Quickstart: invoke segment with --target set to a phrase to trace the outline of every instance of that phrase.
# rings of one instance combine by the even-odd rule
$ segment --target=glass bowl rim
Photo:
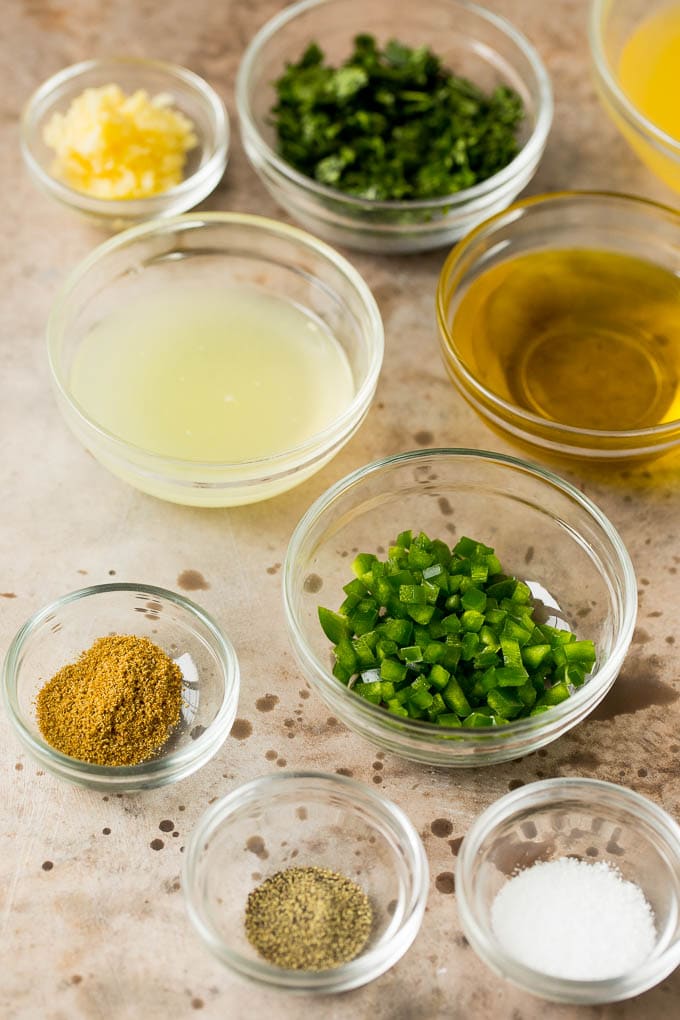
[[[243,783],[208,808],[197,821],[188,841],[181,877],[185,906],[195,930],[218,959],[243,977],[293,991],[330,991],[339,984],[355,987],[383,972],[385,961],[391,958],[394,948],[404,931],[415,925],[414,937],[421,924],[429,889],[429,864],[420,836],[405,811],[395,803],[356,779],[312,769],[301,769],[263,775]],[[374,947],[338,967],[323,971],[297,971],[280,968],[259,959],[251,959],[230,949],[206,917],[196,879],[200,859],[207,841],[240,807],[272,800],[288,786],[291,798],[299,787],[302,797],[306,786],[325,794],[333,792],[341,796],[348,811],[355,813],[355,802],[360,801],[373,819],[377,817],[386,822],[407,848],[406,858],[410,881],[404,918],[387,942]]]
[[[507,19],[470,0],[451,0],[453,5],[467,9],[471,13],[491,24],[514,43],[527,60],[536,79],[538,94],[536,121],[531,134],[515,157],[497,173],[472,187],[444,196],[426,199],[398,200],[382,200],[361,198],[324,185],[298,171],[278,155],[263,138],[252,115],[248,92],[248,84],[262,48],[277,32],[300,14],[337,0],[297,0],[269,19],[252,38],[242,57],[236,80],[236,104],[242,131],[246,131],[254,139],[264,158],[288,183],[312,194],[320,200],[340,201],[361,211],[395,213],[410,211],[446,210],[453,205],[460,207],[500,190],[537,157],[544,147],[552,122],[554,106],[551,81],[541,57],[531,42]]]
[[[46,327],[48,358],[52,380],[61,397],[84,425],[125,457],[132,451],[158,467],[179,468],[188,472],[250,471],[260,468],[265,474],[281,464],[288,467],[291,456],[301,459],[297,467],[303,466],[318,453],[332,447],[337,439],[352,429],[369,404],[381,369],[384,351],[384,329],[378,305],[367,283],[349,260],[330,245],[301,229],[273,219],[249,213],[231,212],[198,212],[183,214],[142,223],[121,232],[96,247],[74,267],[59,288],[52,304]],[[151,236],[202,229],[213,224],[248,228],[258,234],[274,236],[290,241],[319,256],[338,271],[357,297],[367,317],[369,328],[361,333],[368,351],[368,363],[364,378],[345,410],[328,425],[298,445],[268,456],[231,462],[190,460],[166,456],[128,442],[97,423],[75,400],[55,361],[53,349],[63,335],[62,321],[68,313],[68,304],[74,289],[93,267],[121,248],[133,248],[137,242]],[[337,298],[344,305],[344,297]]]
[[[346,689],[316,657],[307,646],[293,608],[295,601],[294,570],[309,531],[340,496],[371,475],[378,475],[386,468],[430,458],[451,457],[489,462],[504,468],[517,469],[550,486],[577,503],[586,512],[613,548],[622,588],[622,619],[609,657],[597,674],[572,695],[539,718],[550,717],[538,724],[535,716],[511,721],[502,727],[479,727],[473,730],[463,727],[447,727],[445,732],[463,738],[467,747],[478,744],[478,737],[490,738],[489,749],[497,746],[495,738],[511,738],[533,733],[548,733],[566,718],[570,717],[589,701],[593,691],[605,686],[605,693],[614,681],[610,676],[612,662],[618,672],[617,654],[621,648],[627,648],[633,633],[637,614],[637,583],[631,558],[618,531],[600,508],[575,486],[546,468],[510,455],[476,449],[439,447],[405,452],[379,459],[357,469],[336,482],[317,498],[300,520],[290,538],[283,565],[282,591],[286,623],[298,653],[304,657],[305,666],[316,685],[337,695],[358,715],[384,732],[400,731],[413,738],[435,738],[439,747],[442,741],[442,727],[428,722],[395,716]]]
[[[676,966],[680,961],[680,938],[659,952],[658,948],[632,972],[605,979],[585,980],[556,977],[528,967],[506,952],[492,934],[479,924],[468,893],[472,867],[482,841],[488,838],[499,825],[508,820],[523,807],[561,806],[554,799],[562,795],[587,803],[599,797],[609,805],[626,808],[638,822],[642,817],[665,841],[667,847],[674,856],[675,865],[680,867],[680,826],[667,811],[643,795],[621,785],[589,777],[572,776],[551,778],[527,784],[506,794],[493,802],[476,817],[468,829],[459,850],[457,892],[460,921],[466,935],[470,935],[474,949],[486,963],[515,983],[547,997],[559,996],[561,1001],[569,1001],[568,996],[577,992],[584,996],[583,1002],[605,1002],[632,996],[652,986],[655,975],[665,960],[676,957]]]
[[[201,756],[219,740],[220,744],[227,735],[224,723],[239,692],[239,666],[234,647],[210,614],[195,602],[173,591],[148,584],[128,582],[114,582],[85,587],[65,594],[34,612],[16,632],[7,651],[2,668],[2,693],[8,716],[24,745],[40,760],[49,760],[62,772],[96,781],[116,780],[133,782],[180,770]],[[140,592],[173,604],[201,622],[210,636],[210,646],[220,664],[224,681],[224,694],[216,715],[204,732],[183,749],[153,758],[132,766],[102,766],[65,755],[29,730],[17,703],[16,669],[22,650],[48,618],[63,607],[100,595],[107,595],[115,592]]]
[[[674,158],[680,159],[680,139],[675,138],[657,126],[643,114],[622,89],[606,58],[602,41],[601,28],[603,24],[606,7],[611,6],[611,0],[592,0],[588,22],[588,33],[592,57],[596,71],[602,79],[613,99],[638,129],[650,136],[659,149],[670,149]]]
[[[599,442],[603,440],[648,439],[661,440],[672,439],[680,426],[680,419],[645,428],[614,430],[601,430],[571,426],[542,417],[500,397],[477,380],[459,356],[448,325],[445,295],[457,265],[484,233],[492,237],[499,225],[511,224],[536,207],[558,209],[560,203],[578,201],[588,203],[613,201],[625,206],[634,203],[639,209],[674,217],[680,226],[680,210],[660,202],[630,193],[586,189],[546,192],[515,201],[505,209],[485,219],[454,245],[445,260],[439,275],[435,296],[436,312],[444,357],[451,356],[456,373],[462,380],[467,390],[488,402],[504,428],[509,418],[517,418],[533,438],[536,426],[546,431],[552,442],[565,441],[579,437]],[[568,446],[569,450],[586,450],[590,447]],[[558,250],[550,245],[536,250]]]
[[[29,169],[48,192],[66,204],[89,214],[106,218],[147,217],[156,215],[175,200],[189,196],[211,178],[220,165],[226,166],[230,139],[230,125],[227,111],[216,91],[197,73],[179,64],[133,56],[113,55],[81,61],[65,67],[48,78],[30,95],[23,108],[20,121],[20,141],[22,153]],[[111,66],[154,71],[167,76],[169,82],[179,81],[188,86],[210,111],[214,127],[204,144],[209,156],[205,163],[177,185],[155,195],[132,199],[102,199],[85,194],[61,181],[46,170],[33,153],[30,137],[39,117],[50,110],[53,93],[64,85],[75,81],[84,74]]]

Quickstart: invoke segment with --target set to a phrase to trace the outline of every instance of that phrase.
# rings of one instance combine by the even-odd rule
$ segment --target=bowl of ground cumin
[[[368,983],[397,963],[415,939],[423,919],[429,882],[426,854],[417,832],[403,811],[371,787],[335,773],[284,771],[247,782],[210,807],[199,820],[187,845],[182,882],[189,917],[209,950],[231,971],[263,986],[300,994],[341,993]]]
[[[239,686],[238,663],[232,645],[213,619],[200,607],[177,593],[144,584],[117,583],[89,587],[66,595],[35,613],[16,634],[3,665],[2,686],[5,706],[21,741],[42,767],[64,779],[96,789],[132,792],[168,784],[192,774],[214,755],[230,731],[237,709]]]

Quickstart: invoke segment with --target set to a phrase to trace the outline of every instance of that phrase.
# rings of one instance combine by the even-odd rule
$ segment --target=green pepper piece
[[[463,727],[468,728],[486,728],[493,725],[491,715],[485,714],[478,710],[471,712],[462,722]]]
[[[343,668],[351,674],[358,671],[358,658],[352,642],[350,638],[343,636],[335,646],[334,650],[336,658]]]
[[[485,669],[496,665],[498,661],[497,652],[492,649],[485,648],[474,656],[474,666],[478,669]]]
[[[372,631],[378,619],[379,611],[377,602],[371,598],[367,598],[362,600],[356,608],[351,613],[348,618],[349,624],[351,628],[358,637],[370,631]]]
[[[497,688],[490,691],[487,697],[488,705],[496,713],[508,719],[512,719],[519,715],[524,707],[523,703],[513,692]]]
[[[343,591],[348,595],[355,595],[359,596],[359,599],[366,597],[368,590],[365,584],[359,578],[355,578],[343,586]]]
[[[586,666],[589,668],[594,664],[596,657],[595,647],[592,641],[589,640],[575,641],[563,646],[564,654],[568,663]]]
[[[533,645],[526,645],[522,648],[521,653],[522,663],[531,671],[538,669],[549,656],[551,652],[551,648],[549,644],[535,644]]]
[[[377,657],[367,641],[364,635],[355,639],[352,643],[359,667],[363,670],[377,665]]]
[[[435,611],[435,605],[419,605],[414,605],[406,606],[408,615],[418,624],[425,625],[429,623]]]
[[[349,637],[350,631],[347,619],[343,616],[319,605],[318,610],[318,615],[321,626],[326,636],[333,644],[337,644],[341,637]]]
[[[423,585],[409,584],[400,584],[398,594],[401,602],[409,605],[426,605],[429,601],[429,592]]]
[[[375,555],[367,553],[359,553],[352,562],[352,569],[358,579],[362,579],[363,575],[370,571],[377,559]]]
[[[433,564],[434,558],[431,553],[414,545],[410,549],[408,555],[408,564],[410,569],[417,570],[423,570]]]
[[[522,686],[516,688],[516,693],[526,708],[532,708],[537,699],[537,693],[532,683],[528,682]]]
[[[484,624],[484,615],[476,610],[466,610],[461,614],[460,621],[463,631],[470,632],[478,632]]]
[[[396,700],[392,699],[386,703],[388,709],[390,713],[396,716],[407,718],[409,717],[409,711],[401,704]]]
[[[381,699],[380,683],[366,683],[359,680],[352,689],[358,695],[374,704],[380,704]]]
[[[446,652],[446,646],[442,643],[434,640],[426,645],[423,652],[423,661],[434,664],[440,663]]]
[[[428,691],[430,687],[430,682],[428,678],[424,676],[419,676],[411,685],[410,690],[414,692],[421,691],[423,690]]]
[[[408,704],[410,706],[414,706],[419,709],[424,710],[429,709],[432,705],[434,700],[433,695],[428,692],[430,691],[420,690],[414,693],[409,699]]]
[[[398,655],[405,662],[410,663],[421,662],[423,658],[421,647],[417,646],[408,646],[400,649]]]
[[[396,693],[394,684],[389,681],[382,680],[380,683],[381,700],[386,702],[394,697]]]
[[[483,591],[476,587],[472,586],[461,596],[461,603],[464,609],[469,610],[473,610],[483,614],[486,607],[487,601],[487,596]]]
[[[470,714],[472,710],[470,705],[458,681],[452,676],[444,689],[441,693],[446,705],[460,717],[464,717]]]
[[[437,724],[443,727],[454,728],[459,728],[461,725],[461,719],[454,713],[442,713],[437,718]]]
[[[447,707],[440,693],[436,691],[433,696],[433,702],[429,711],[431,715],[435,717],[447,711]]]
[[[447,685],[450,678],[450,672],[438,664],[434,664],[431,669],[429,675],[429,682],[438,690],[443,690]]]
[[[390,681],[397,684],[403,682],[407,676],[407,667],[402,663],[394,659],[388,658],[382,661],[380,665],[380,674],[381,680]]]
[[[410,642],[413,631],[413,625],[408,619],[387,619],[380,624],[378,628],[384,637],[392,641],[401,646]]]
[[[332,668],[332,673],[334,677],[344,684],[347,685],[355,671],[349,670],[336,660]]]
[[[471,660],[478,653],[480,641],[477,634],[473,632],[468,632],[463,635],[461,646],[461,658],[465,661]]]
[[[569,690],[565,682],[560,682],[547,689],[537,702],[537,706],[545,705],[546,706],[554,706],[569,698],[570,694]]]
[[[396,657],[399,647],[396,642],[382,637],[377,643],[376,650],[376,655],[379,661],[381,662],[385,659]]]

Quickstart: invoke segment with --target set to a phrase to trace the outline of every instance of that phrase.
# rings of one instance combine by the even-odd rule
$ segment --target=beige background
[[[324,471],[287,496],[250,508],[203,512],[154,501],[109,476],[67,433],[50,394],[43,335],[49,305],[62,276],[102,238],[31,187],[20,161],[17,120],[24,99],[46,76],[79,59],[122,51],[180,62],[202,74],[223,95],[235,126],[233,87],[240,54],[256,29],[283,4],[269,0],[123,0],[3,0],[0,174],[3,230],[0,344],[2,349],[0,563],[0,649],[3,654],[20,623],[47,601],[82,585],[117,578],[180,588],[182,571],[199,570],[207,586],[193,594],[230,633],[242,665],[242,692],[238,715],[253,727],[248,739],[229,738],[211,765],[177,786],[135,797],[110,798],[61,784],[36,768],[0,717],[0,1017],[54,1020],[156,1017],[388,1018],[449,1017],[482,1020],[667,1018],[680,1009],[680,971],[637,1001],[578,1011],[544,1004],[498,980],[462,941],[451,884],[458,843],[476,814],[516,784],[557,775],[589,775],[630,785],[680,818],[680,638],[678,634],[678,458],[608,476],[568,472],[618,525],[633,557],[640,581],[640,624],[622,675],[596,716],[537,756],[492,769],[444,774],[387,757],[380,772],[372,748],[330,720],[318,697],[300,698],[304,686],[283,632],[279,569],[291,530],[307,506],[333,481],[370,459],[419,446],[452,445],[508,450],[453,393],[440,363],[433,309],[434,284],[445,253],[395,258],[349,255],[371,285],[385,319],[386,359],[375,403],[360,433]],[[432,885],[423,927],[409,954],[391,971],[366,988],[336,999],[298,1001],[241,984],[214,962],[187,923],[178,881],[184,841],[207,804],[247,779],[281,768],[287,766],[350,770],[404,807],[423,836],[431,866]],[[626,190],[673,201],[635,160],[596,103],[588,68],[585,0],[489,0],[488,6],[507,15],[534,41],[547,64],[556,90],[555,124],[532,192],[578,186]],[[249,169],[235,129],[228,175],[206,206],[281,215]],[[430,824],[443,817],[452,827],[446,839],[435,835]],[[420,415],[402,414],[405,387]],[[179,838],[158,829],[163,820],[173,821]]]

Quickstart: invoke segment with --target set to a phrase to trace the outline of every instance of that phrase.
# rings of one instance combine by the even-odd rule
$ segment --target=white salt
[[[639,886],[623,878],[618,870],[603,862],[592,863],[566,857],[537,863],[514,876],[501,888],[492,905],[491,920],[493,930],[504,951],[526,966],[551,976],[575,980],[598,980],[616,977],[635,968],[649,956],[655,945],[656,935],[653,911]]]

